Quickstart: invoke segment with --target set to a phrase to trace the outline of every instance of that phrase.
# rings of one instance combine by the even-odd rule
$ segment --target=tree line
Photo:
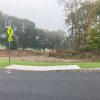
[[[65,21],[66,29],[69,35],[68,34],[69,42],[70,49],[75,50],[80,50],[95,51],[99,51],[100,49],[100,0],[57,0],[64,4],[65,17]]]
[[[7,31],[7,26],[11,25],[13,27],[14,33],[13,37],[13,41],[11,44],[11,49],[17,49],[21,48],[24,50],[28,48],[41,50],[41,49],[45,51],[47,49],[54,51],[52,50],[74,50],[93,51],[100,51],[100,0],[57,0],[61,2],[60,3],[64,4],[65,18],[65,23],[66,29],[67,31],[65,32],[62,30],[53,31],[49,31],[45,29],[42,29],[36,28],[36,26],[34,22],[30,21],[27,19],[22,19],[12,16],[7,15],[0,12],[0,44],[5,46],[8,48],[7,34],[6,29]],[[68,35],[66,35],[66,32],[67,32]]]
[[[23,48],[21,49],[26,50],[28,48],[41,50],[41,49],[45,51],[45,49],[48,49],[53,51],[54,50],[58,50],[62,49],[64,50],[68,47],[66,45],[67,41],[66,34],[63,30],[51,31],[49,31],[45,29],[40,29],[35,27],[35,23],[31,21],[30,21],[27,19],[22,19],[12,16],[7,15],[2,13],[1,11],[0,14],[0,44],[7,47],[5,48],[8,48],[8,42],[7,37],[8,39],[7,32],[7,28],[10,24],[12,27],[14,32],[13,37],[13,41],[11,43],[11,49],[15,50],[16,49]]]

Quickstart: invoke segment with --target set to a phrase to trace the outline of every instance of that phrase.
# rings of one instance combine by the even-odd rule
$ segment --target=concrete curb
[[[79,72],[80,73],[81,72],[86,73],[90,73],[95,72],[96,73],[100,73],[100,70],[97,70],[93,69],[95,70],[89,69],[88,70],[86,69],[73,70],[53,70],[49,71],[51,70],[47,71],[34,71],[26,70],[22,70],[10,69],[0,69],[2,71],[12,71],[25,72]]]
[[[84,72],[84,73],[88,73],[88,72],[100,72],[100,68],[81,68],[79,66],[75,65],[77,67],[73,68],[71,67],[71,69],[70,69],[70,66],[72,66],[72,65],[68,65],[68,66],[52,66],[52,68],[48,68],[51,67],[51,66],[48,67],[48,66],[46,66],[44,67],[44,66],[38,66],[38,69],[37,66],[31,66],[32,67],[34,68],[31,70],[31,68],[29,70],[26,68],[26,69],[21,69],[20,66],[23,68],[23,67],[30,67],[30,66],[23,66],[23,65],[12,65],[5,68],[5,69],[0,69],[0,70],[6,70],[7,71],[7,70],[10,71],[11,70],[11,71],[25,71],[25,72],[28,72],[29,71],[29,72]],[[43,67],[44,69],[41,69],[41,67]],[[19,69],[18,68],[16,68],[18,66],[19,67]],[[57,67],[59,68],[57,69]],[[61,69],[61,67],[63,68]],[[52,68],[54,68],[53,70]],[[45,71],[44,69],[46,69]],[[68,67],[68,70],[67,67]],[[15,66],[13,67],[13,66]],[[14,68],[14,67],[16,67]],[[64,68],[66,68],[64,69]],[[47,67],[47,68],[46,68]],[[35,69],[36,68],[36,69]],[[39,68],[40,68],[40,69]],[[55,68],[56,68],[56,69]]]

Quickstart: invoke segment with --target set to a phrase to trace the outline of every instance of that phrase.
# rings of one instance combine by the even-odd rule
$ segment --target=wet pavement
[[[100,74],[98,73],[94,73],[90,72],[86,73],[82,72],[81,73],[77,72],[27,72],[23,71],[5,70],[1,70],[0,73],[0,100],[100,100]]]

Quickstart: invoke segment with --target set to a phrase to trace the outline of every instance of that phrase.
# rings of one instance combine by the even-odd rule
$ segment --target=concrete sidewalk
[[[82,69],[80,67],[76,65],[72,65],[60,66],[32,66],[18,65],[11,65],[5,68],[7,69],[11,69],[18,70],[31,71],[62,71],[71,70],[75,70]]]

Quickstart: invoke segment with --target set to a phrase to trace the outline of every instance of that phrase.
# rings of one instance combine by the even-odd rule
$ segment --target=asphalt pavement
[[[0,73],[0,100],[100,100],[100,73],[92,72],[55,72],[34,72],[18,71],[10,70],[12,71],[6,70],[1,70]]]

